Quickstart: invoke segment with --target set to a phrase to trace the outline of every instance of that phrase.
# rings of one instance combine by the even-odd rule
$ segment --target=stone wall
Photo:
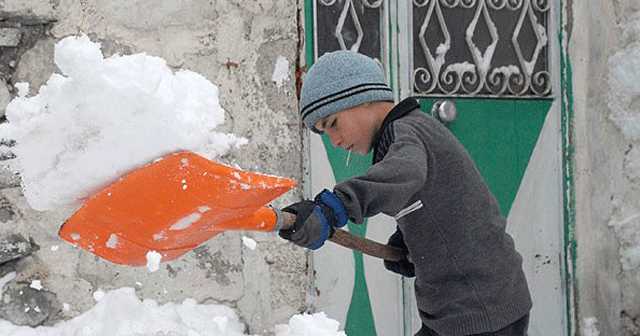
[[[227,112],[224,130],[249,139],[249,145],[222,159],[248,169],[302,179],[301,135],[298,123],[294,73],[298,57],[298,31],[299,5],[296,0],[217,1],[213,0],[128,1],[72,0],[0,0],[0,112],[4,120],[4,107],[16,93],[13,85],[18,82],[29,82],[33,92],[43,84],[56,69],[53,60],[54,43],[63,37],[82,32],[102,44],[104,56],[142,52],[164,58],[173,69],[185,68],[202,74],[219,87],[221,105]],[[13,246],[15,240],[29,247],[0,265],[0,277],[15,271],[17,276],[5,286],[0,317],[18,324],[38,325],[49,324],[78,315],[94,305],[93,292],[126,286],[135,288],[139,296],[165,302],[192,298],[205,303],[220,303],[236,308],[253,333],[264,333],[293,314],[305,310],[309,281],[306,253],[270,233],[230,232],[220,235],[176,261],[163,264],[159,271],[150,274],[146,269],[119,266],[100,260],[61,241],[56,234],[56,228],[70,215],[68,210],[37,212],[30,209],[21,193],[18,176],[6,168],[0,171],[0,245]],[[289,80],[280,85],[271,81],[276,60],[280,55],[290,63]],[[11,142],[3,140],[0,144],[0,160],[12,159]],[[280,206],[301,196],[300,188],[284,196],[274,204]],[[256,250],[249,249],[240,242],[242,234],[259,241]],[[38,290],[29,287],[35,279],[40,281],[44,289]],[[41,309],[25,311],[25,307],[35,304]]]

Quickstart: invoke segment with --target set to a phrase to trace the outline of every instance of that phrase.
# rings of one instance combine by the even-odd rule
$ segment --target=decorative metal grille
[[[327,52],[339,50],[353,50],[384,62],[384,39],[386,35],[384,20],[384,10],[387,0],[314,0],[315,27],[314,31],[315,37],[315,59]]]
[[[548,18],[550,7],[550,0],[412,0],[413,47],[412,86],[413,93],[418,96],[485,96],[510,98],[517,97],[543,97],[551,94],[551,78],[549,69]]]

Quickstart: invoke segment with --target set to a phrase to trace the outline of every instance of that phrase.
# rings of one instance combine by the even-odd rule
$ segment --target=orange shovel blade
[[[162,261],[172,260],[191,250],[221,232],[228,230],[244,230],[273,231],[276,221],[275,212],[264,206],[296,185],[294,180],[240,170],[211,161],[191,152],[179,152],[167,156],[132,172],[90,197],[76,213],[64,223],[59,232],[60,237],[107,260],[119,264],[138,266],[147,264],[146,255],[150,250],[162,254]]]

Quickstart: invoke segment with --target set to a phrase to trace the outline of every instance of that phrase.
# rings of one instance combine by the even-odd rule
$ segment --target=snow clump
[[[85,198],[127,172],[166,154],[181,150],[190,150],[211,158],[224,154],[230,150],[246,143],[246,139],[214,131],[224,122],[224,112],[219,103],[217,87],[201,75],[187,70],[172,71],[163,59],[142,53],[104,58],[99,43],[92,42],[86,35],[64,38],[56,44],[54,60],[62,74],[54,73],[35,95],[30,96],[27,83],[17,84],[19,94],[6,108],[7,123],[0,126],[0,138],[16,140],[13,150],[17,157],[14,167],[21,175],[25,195],[31,207],[37,210],[50,210],[62,206],[76,206]]]

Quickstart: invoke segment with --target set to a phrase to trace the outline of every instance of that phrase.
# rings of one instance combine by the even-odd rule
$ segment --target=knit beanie
[[[305,75],[301,91],[300,112],[304,123],[308,128],[317,133],[323,133],[314,127],[316,122],[330,115],[365,103],[379,101],[394,101],[393,93],[390,87],[386,84],[384,74],[380,65],[370,57],[351,51],[337,51],[323,54]]]

